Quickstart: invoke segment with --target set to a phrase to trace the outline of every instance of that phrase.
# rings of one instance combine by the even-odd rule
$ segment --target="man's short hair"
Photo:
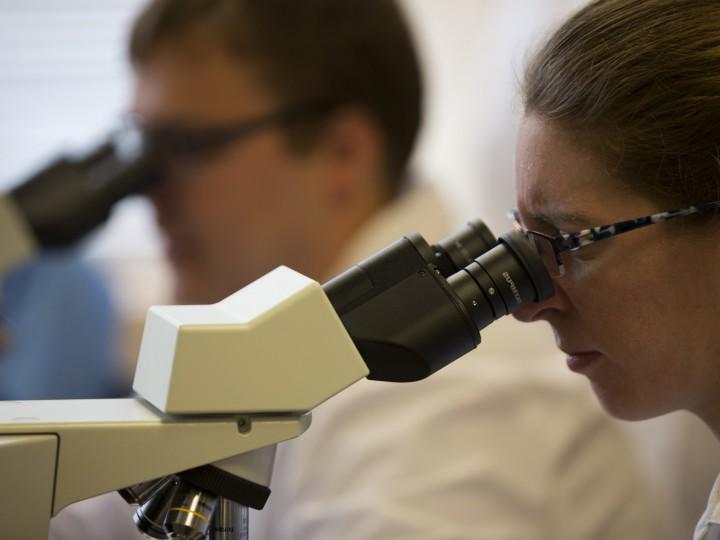
[[[129,49],[131,60],[136,64],[142,64],[160,44],[191,36],[214,41],[226,51],[248,63],[279,101],[289,105],[318,99],[336,106],[355,106],[369,113],[379,126],[383,137],[385,166],[391,190],[396,192],[406,173],[406,166],[414,145],[421,119],[422,91],[420,68],[410,33],[399,6],[392,0],[154,0],[140,13],[133,27]],[[313,132],[306,126],[289,126],[290,141],[299,146],[307,146]],[[315,126],[318,133],[321,121]]]

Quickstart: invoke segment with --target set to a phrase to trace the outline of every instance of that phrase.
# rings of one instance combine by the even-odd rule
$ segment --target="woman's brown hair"
[[[592,148],[608,159],[627,187],[671,208],[720,199],[720,2],[716,0],[596,0],[575,13],[557,30],[529,62],[524,78],[523,93],[526,114],[537,115],[561,127],[581,134]]]

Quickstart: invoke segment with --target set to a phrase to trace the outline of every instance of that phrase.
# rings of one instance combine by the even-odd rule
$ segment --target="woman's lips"
[[[593,351],[585,351],[583,352],[579,352],[567,353],[566,363],[569,369],[574,372],[584,372],[601,360],[602,356],[599,352]]]

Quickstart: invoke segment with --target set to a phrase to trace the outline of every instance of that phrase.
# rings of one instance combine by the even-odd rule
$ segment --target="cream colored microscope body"
[[[219,469],[261,485],[269,485],[276,443],[298,436],[310,426],[310,409],[367,375],[368,370],[320,284],[282,266],[219,303],[208,306],[168,306],[149,309],[134,384],[136,399],[0,402],[0,526],[4,540],[46,540],[50,518],[73,502],[210,463]]]

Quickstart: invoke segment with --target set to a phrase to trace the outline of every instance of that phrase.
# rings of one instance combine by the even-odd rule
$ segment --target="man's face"
[[[280,264],[287,264],[301,271],[320,232],[318,205],[322,199],[316,179],[321,173],[313,152],[300,154],[288,148],[282,128],[274,125],[235,140],[207,154],[177,155],[173,152],[163,153],[164,175],[162,183],[151,195],[159,225],[165,237],[167,254],[176,272],[176,300],[185,303],[207,303],[217,301]],[[204,130],[241,123],[278,110],[283,105],[262,87],[249,64],[228,56],[218,47],[195,39],[183,43],[161,45],[138,67],[133,108],[144,128],[174,130]]]

